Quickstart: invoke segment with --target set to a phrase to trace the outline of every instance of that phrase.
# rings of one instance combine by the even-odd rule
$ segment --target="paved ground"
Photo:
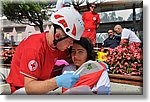
[[[143,91],[143,88],[139,86],[130,85],[126,84],[114,83],[111,82],[110,85],[111,83],[111,94],[120,94],[118,95],[123,94],[121,95],[126,94],[124,95],[133,94],[142,94],[143,93],[142,89]]]
[[[138,86],[131,85],[125,84],[115,83],[111,82],[110,84],[111,86],[111,90],[110,94],[113,95],[141,95],[142,93],[142,87]],[[61,88],[56,91],[59,93],[60,93]]]
[[[138,94],[142,94],[142,87],[138,86],[129,85],[127,84],[113,83],[112,82],[110,83],[111,87],[111,93],[109,94],[114,95],[112,94],[118,95],[122,95],[120,94],[125,95],[131,95]],[[10,89],[9,91],[10,88],[8,84],[2,84],[4,85],[0,85],[0,95],[1,93],[4,94],[10,94]],[[57,90],[58,94],[60,90]],[[3,89],[5,90],[2,90]]]

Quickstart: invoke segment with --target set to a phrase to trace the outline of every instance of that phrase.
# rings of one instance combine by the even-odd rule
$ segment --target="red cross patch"
[[[96,19],[96,17],[93,17],[94,22]]]
[[[35,71],[37,69],[38,65],[37,61],[33,60],[32,60],[28,63],[28,67],[30,71]]]

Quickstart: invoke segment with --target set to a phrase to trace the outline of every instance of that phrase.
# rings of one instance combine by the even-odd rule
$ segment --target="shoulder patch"
[[[28,67],[30,71],[34,71],[38,68],[38,64],[37,61],[33,60],[32,60],[28,63]]]

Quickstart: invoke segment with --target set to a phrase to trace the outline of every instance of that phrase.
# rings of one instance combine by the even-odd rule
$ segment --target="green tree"
[[[28,1],[23,0],[18,2],[12,2],[12,0],[3,0],[2,3],[2,12],[7,18],[7,19],[18,23],[27,24],[32,26],[34,25],[38,26],[41,32],[43,32],[44,31],[43,26],[43,22],[44,20],[48,20],[48,16],[47,16],[45,11],[43,10],[46,6],[47,7],[48,4],[49,3],[43,0],[42,1],[44,2],[35,2],[31,0],[30,2]]]

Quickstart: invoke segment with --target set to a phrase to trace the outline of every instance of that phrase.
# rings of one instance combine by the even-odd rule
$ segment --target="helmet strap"
[[[63,40],[69,37],[67,34],[65,37],[64,37],[57,40],[56,39],[55,37],[57,25],[54,24],[53,27],[54,25],[54,42],[53,40],[54,46],[56,46],[58,42]]]
[[[56,26],[54,25],[53,24],[54,28],[54,38],[53,42],[54,46],[56,46],[58,42],[57,41],[55,37],[56,31]]]

